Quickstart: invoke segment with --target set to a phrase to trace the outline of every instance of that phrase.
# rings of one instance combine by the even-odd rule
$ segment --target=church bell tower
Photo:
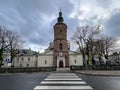
[[[53,64],[58,67],[68,67],[69,65],[69,48],[70,50],[69,44],[67,40],[67,25],[63,22],[64,20],[62,16],[62,13],[60,9],[59,15],[57,19],[57,22],[54,26],[54,53],[53,60]]]

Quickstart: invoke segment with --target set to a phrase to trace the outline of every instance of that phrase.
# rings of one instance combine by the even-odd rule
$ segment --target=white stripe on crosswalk
[[[51,81],[56,80],[65,80],[63,81],[68,80],[83,80],[80,78],[47,78],[44,80],[53,80]]]
[[[80,82],[76,81],[70,81],[72,82],[66,81],[43,81],[39,84],[86,84],[86,82],[82,81],[78,81]]]
[[[82,80],[82,79],[78,77],[75,73],[51,73],[48,77],[44,79],[45,80],[41,82],[40,85],[41,86],[37,86],[33,89],[36,90],[93,90],[93,88],[91,86],[87,85],[87,83],[83,81]]]
[[[75,75],[77,74],[71,73],[52,73],[49,75]]]
[[[66,78],[64,77],[69,78],[67,77],[72,78],[76,78],[74,77],[78,78],[78,76],[49,76],[46,78],[57,78],[61,77],[64,78],[62,77]]]
[[[66,90],[73,90],[73,89],[77,90],[75,89],[80,90],[92,90],[94,89],[89,86],[38,86],[33,89],[35,90],[46,90],[44,89],[49,90],[56,90],[60,89],[61,90],[61,89]]]

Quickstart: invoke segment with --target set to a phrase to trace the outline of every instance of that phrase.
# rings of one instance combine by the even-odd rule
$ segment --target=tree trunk
[[[2,66],[3,60],[3,49],[0,49],[0,68]]]

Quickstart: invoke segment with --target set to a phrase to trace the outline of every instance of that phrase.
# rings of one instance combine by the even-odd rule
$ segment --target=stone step
[[[56,71],[54,72],[71,72],[70,68],[56,68]]]
[[[55,77],[55,75],[58,76],[72,76],[70,75],[74,76],[72,75],[76,76],[76,74],[74,73],[51,73],[50,76],[54,75]]]
[[[70,71],[70,68],[56,68],[57,71]]]

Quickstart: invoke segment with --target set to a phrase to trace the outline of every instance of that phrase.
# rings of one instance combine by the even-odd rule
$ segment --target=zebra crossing
[[[93,90],[93,88],[91,86],[87,85],[87,83],[80,78],[74,73],[51,73],[48,77],[44,79],[45,80],[41,82],[40,85],[35,87],[34,90]]]

